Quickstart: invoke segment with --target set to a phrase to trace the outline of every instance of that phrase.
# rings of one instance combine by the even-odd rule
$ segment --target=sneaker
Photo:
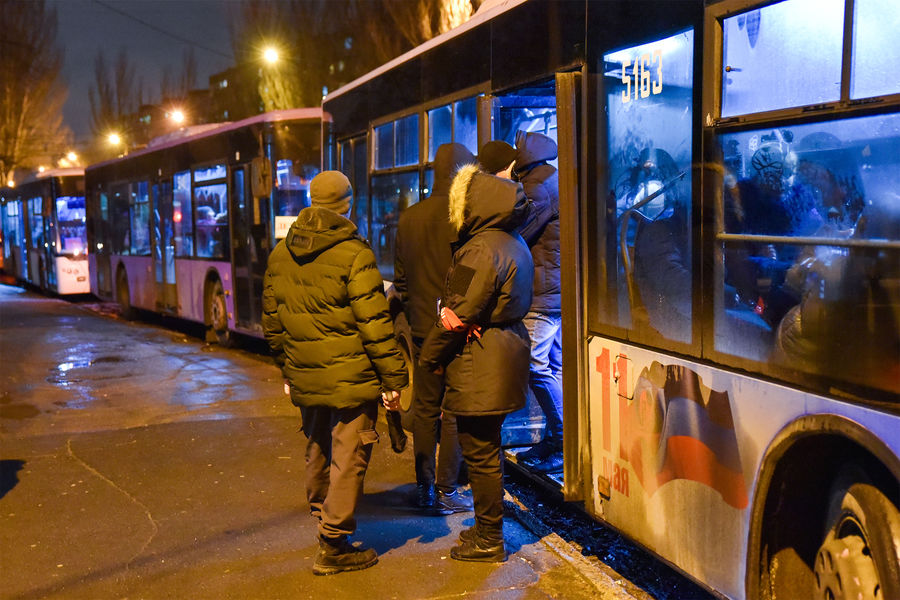
[[[507,554],[504,543],[502,539],[498,542],[490,541],[483,538],[473,532],[473,537],[461,542],[461,544],[451,549],[450,555],[454,560],[481,562],[505,562],[507,559]]]
[[[436,507],[440,510],[444,510],[449,511],[449,514],[473,511],[473,501],[471,497],[466,496],[457,490],[449,493],[438,490],[436,500]]]
[[[562,452],[557,451],[551,454],[542,460],[529,463],[528,466],[542,473],[556,473],[562,471],[564,462]]]
[[[316,554],[313,570],[314,575],[328,575],[346,571],[360,570],[368,568],[377,563],[377,555],[374,549],[361,549],[349,543],[345,537],[332,540],[320,537],[319,548]]]

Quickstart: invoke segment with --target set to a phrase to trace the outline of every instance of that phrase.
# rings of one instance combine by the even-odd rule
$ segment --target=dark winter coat
[[[393,285],[400,298],[414,337],[422,339],[437,320],[437,302],[442,293],[445,277],[450,265],[452,254],[451,243],[456,240],[456,233],[448,221],[449,192],[453,176],[462,165],[476,163],[475,157],[462,144],[446,144],[439,147],[435,155],[433,191],[429,197],[403,211],[400,216],[397,231]]]
[[[447,388],[443,402],[444,411],[460,415],[506,414],[524,407],[527,392],[531,342],[521,320],[530,307],[533,267],[528,248],[515,230],[523,219],[527,200],[517,183],[478,172],[474,165],[461,168],[454,181],[450,193],[450,220],[458,232],[460,245],[454,254],[442,296],[442,305],[452,310],[466,326],[479,325],[482,329],[481,338],[467,341],[467,331],[449,331],[437,325],[428,332],[420,356],[420,363],[431,371],[445,366]]]
[[[558,315],[561,311],[559,198],[557,169],[546,162],[557,158],[557,144],[550,138],[542,134],[521,132],[516,141],[517,155],[514,171],[515,179],[522,184],[525,195],[530,201],[526,219],[519,231],[531,250],[534,264],[533,300],[530,311]]]
[[[262,322],[266,339],[284,376],[289,381],[292,401],[297,406],[329,406],[335,408],[349,408],[379,399],[382,389],[399,390],[408,385],[407,368],[394,334],[382,281],[372,250],[358,235],[354,224],[331,210],[319,207],[309,207],[301,211],[284,240],[278,243],[269,257],[264,281]]]

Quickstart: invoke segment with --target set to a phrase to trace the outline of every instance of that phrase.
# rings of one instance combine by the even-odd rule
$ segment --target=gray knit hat
[[[323,171],[312,179],[309,190],[311,205],[329,209],[339,214],[346,214],[349,210],[352,197],[352,187],[347,177],[339,171]]]

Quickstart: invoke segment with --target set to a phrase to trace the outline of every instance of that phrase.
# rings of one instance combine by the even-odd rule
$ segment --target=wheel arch
[[[810,526],[826,509],[827,500],[822,493],[834,480],[841,466],[853,465],[863,470],[871,480],[896,506],[900,506],[900,458],[882,441],[858,423],[840,415],[805,415],[790,423],[777,434],[766,450],[760,465],[751,510],[746,559],[745,589],[747,598],[763,598],[761,580],[765,561],[762,552],[772,542],[803,542],[802,536],[809,533]],[[774,526],[785,517],[775,515],[784,510],[788,518],[799,517],[790,528]],[[787,481],[795,481],[799,477],[805,484],[783,487]]]

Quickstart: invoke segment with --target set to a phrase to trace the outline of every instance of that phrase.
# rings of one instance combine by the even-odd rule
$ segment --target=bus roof
[[[323,119],[323,113],[320,107],[314,108],[301,108],[277,110],[259,114],[238,121],[207,124],[188,127],[173,133],[155,138],[145,147],[129,153],[125,156],[93,164],[88,167],[89,169],[114,163],[125,158],[136,157],[163,149],[177,146],[187,142],[246,127],[257,123],[307,119]]]
[[[527,1],[528,0],[486,0],[472,18],[457,27],[431,39],[349,83],[328,94],[323,100],[323,105],[330,100],[335,98],[409,60],[414,57],[442,44],[449,40],[462,34],[467,31],[500,15]]]

